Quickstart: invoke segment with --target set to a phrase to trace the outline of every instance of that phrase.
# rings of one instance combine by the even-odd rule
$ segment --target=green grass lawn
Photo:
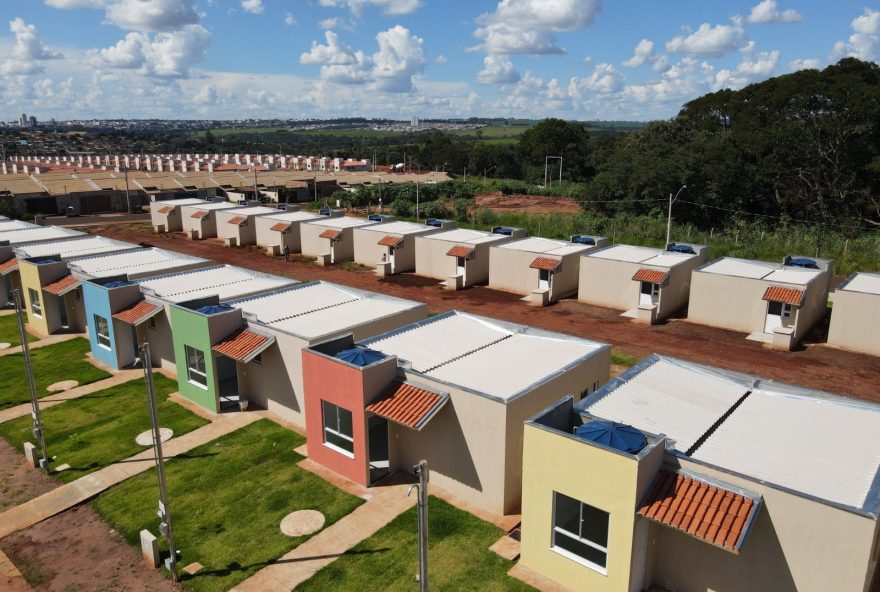
[[[10,343],[13,348],[21,344],[19,336],[19,332],[16,315],[8,315],[0,316],[0,343]],[[38,339],[36,337],[28,333],[27,336],[29,343]]]
[[[313,509],[322,512],[326,518],[325,528],[364,503],[296,465],[304,458],[292,451],[306,441],[304,437],[264,419],[198,448],[182,457],[168,461],[166,468],[175,540],[182,554],[181,567],[195,561],[205,567],[194,576],[183,576],[183,586],[198,592],[218,592],[228,589],[309,538],[305,537],[290,538],[281,533],[279,526],[284,516],[296,510]],[[139,546],[139,530],[146,528],[156,534],[158,522],[156,515],[158,491],[153,470],[128,480],[101,495],[93,503],[97,511],[133,545]]]
[[[625,353],[615,349],[613,349],[611,358],[612,364],[620,365],[629,368],[634,366],[640,362],[640,358]]]
[[[525,591],[533,588],[505,574],[514,565],[488,549],[504,534],[502,530],[437,498],[431,497],[429,503],[429,582],[431,590]],[[418,589],[415,576],[418,572],[417,510],[413,508],[399,516],[371,537],[365,540],[296,588],[298,592],[338,590],[343,591],[410,591]]]
[[[61,481],[69,482],[147,449],[135,443],[135,436],[150,429],[150,422],[144,380],[132,381],[45,409],[42,415],[48,453],[57,458],[51,465],[70,464],[71,468],[55,474]],[[154,378],[161,427],[171,428],[177,437],[209,422],[167,399],[169,395],[177,390],[177,383],[157,373]],[[29,415],[0,425],[0,435],[19,451],[25,441],[35,442],[31,433],[32,421]]]
[[[82,385],[108,378],[110,374],[95,367],[84,358],[90,350],[89,342],[80,337],[30,351],[33,365],[38,398],[48,394],[46,387],[61,380],[76,380]],[[0,409],[6,408],[30,401],[24,367],[23,356],[19,353],[0,357]]]

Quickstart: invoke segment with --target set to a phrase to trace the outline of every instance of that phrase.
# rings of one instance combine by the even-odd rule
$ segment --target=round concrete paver
[[[324,515],[320,512],[312,510],[302,510],[293,512],[285,517],[280,524],[280,528],[283,534],[292,537],[303,536],[315,533],[321,529],[326,521]]]
[[[11,347],[11,343],[5,342],[0,342],[0,350],[3,350],[8,349]]]
[[[152,446],[152,431],[151,430],[140,433],[136,438],[136,444],[143,446]],[[159,428],[160,436],[160,441],[164,442],[170,439],[173,435],[173,430],[166,428]]]
[[[76,387],[79,385],[78,381],[72,380],[66,380],[58,382],[52,384],[47,387],[47,391],[52,392],[59,392],[68,390]]]

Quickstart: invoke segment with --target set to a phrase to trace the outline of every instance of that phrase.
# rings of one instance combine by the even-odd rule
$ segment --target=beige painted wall
[[[288,231],[283,234],[280,232],[271,230],[271,227],[280,222],[264,217],[256,217],[254,220],[256,231],[256,245],[269,249],[277,246],[277,254],[282,254],[284,245],[288,246],[290,253],[297,253],[301,252],[301,223],[297,222],[291,223]]]
[[[437,279],[445,279],[456,274],[456,258],[446,254],[452,247],[462,243],[440,240],[431,240],[424,237],[416,237],[416,274]],[[490,258],[490,247],[521,237],[508,237],[502,236],[499,240],[475,245],[475,251],[474,256],[466,261],[465,278],[463,285],[465,287],[487,282],[489,278]]]
[[[237,242],[237,246],[246,246],[256,244],[256,232],[255,221],[259,216],[247,216],[247,220],[240,225],[229,223],[229,220],[236,216],[236,214],[222,211],[217,213],[217,234],[219,238],[235,238]]]
[[[300,225],[302,254],[306,256],[317,257],[331,252],[331,239],[320,238],[320,234],[329,228],[328,227],[306,223]],[[344,228],[340,237],[334,243],[334,263],[353,261],[354,253],[353,228]]]
[[[828,339],[828,344],[854,351],[874,355],[880,355],[880,296],[872,294],[839,290],[835,292]]]
[[[148,321],[138,326],[138,339],[142,342],[149,342],[153,366],[177,373],[173,343],[172,330],[170,322],[169,304],[163,304],[164,310],[155,316],[155,328],[150,328]]]
[[[529,268],[534,259],[545,255],[537,253],[496,247],[490,248],[489,287],[523,295],[527,295],[539,287],[539,270]],[[552,275],[551,287],[551,300],[556,300],[577,293],[578,287],[581,253],[573,253],[561,257],[550,255],[545,256],[563,260],[561,264]]]
[[[354,261],[360,264],[373,267],[382,260],[382,255],[389,253],[389,247],[376,244],[387,234],[379,231],[380,226],[371,231],[365,228],[356,228],[353,233],[354,239]],[[416,261],[415,247],[417,235],[413,234],[403,235],[403,240],[395,249],[395,256],[393,273],[415,271]]]
[[[188,234],[193,230],[198,231],[198,238],[202,239],[217,237],[217,233],[216,214],[218,210],[208,210],[207,215],[203,218],[192,218],[192,214],[199,210],[194,206],[180,206],[183,231]]]
[[[69,322],[76,323],[77,319],[72,317],[76,312],[73,307],[58,297],[44,292],[42,287],[60,279],[69,273],[66,263],[61,261],[54,263],[39,265],[23,260],[19,262],[19,274],[28,314],[28,326],[40,335],[49,335],[61,329],[61,304],[65,304]],[[42,309],[42,316],[31,315],[32,305],[30,294],[30,289],[36,290]],[[72,330],[78,330],[73,325]]]

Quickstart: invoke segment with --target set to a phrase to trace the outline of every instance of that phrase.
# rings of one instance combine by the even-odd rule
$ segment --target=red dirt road
[[[523,212],[547,214],[552,213],[559,213],[572,214],[581,212],[581,208],[574,199],[565,197],[539,196],[522,195],[518,194],[505,195],[499,192],[477,194],[475,199],[477,207],[485,207],[497,212]]]
[[[341,264],[326,269],[294,258],[287,264],[282,257],[268,257],[255,248],[234,249],[226,248],[216,240],[190,241],[181,234],[155,235],[149,226],[129,224],[102,227],[95,226],[86,229],[92,233],[187,253],[225,263],[305,281],[322,280],[424,302],[430,311],[442,312],[455,309],[610,343],[618,350],[641,358],[654,352],[813,388],[880,402],[880,362],[878,358],[836,350],[823,345],[811,344],[796,352],[772,351],[755,342],[747,341],[744,334],[697,325],[676,318],[657,326],[640,325],[620,316],[619,311],[588,305],[570,299],[546,308],[533,308],[520,301],[520,296],[481,287],[451,293],[439,288],[438,281],[409,274],[380,279],[370,269]]]

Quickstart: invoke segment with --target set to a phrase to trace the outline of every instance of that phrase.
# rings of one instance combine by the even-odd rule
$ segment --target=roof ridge
[[[489,343],[483,345],[452,358],[434,366],[424,370],[423,373],[427,373],[454,362],[464,358],[501,342],[512,337],[517,333],[509,333]]]
[[[352,297],[351,299],[321,307],[283,317],[266,323],[271,325],[272,324],[287,320],[304,316],[344,305],[349,303],[358,301],[364,298]],[[259,322],[259,317],[256,318]]]
[[[702,445],[736,410],[752,393],[752,390],[748,390],[726,411],[699,437],[685,453],[686,456],[692,456]]]

